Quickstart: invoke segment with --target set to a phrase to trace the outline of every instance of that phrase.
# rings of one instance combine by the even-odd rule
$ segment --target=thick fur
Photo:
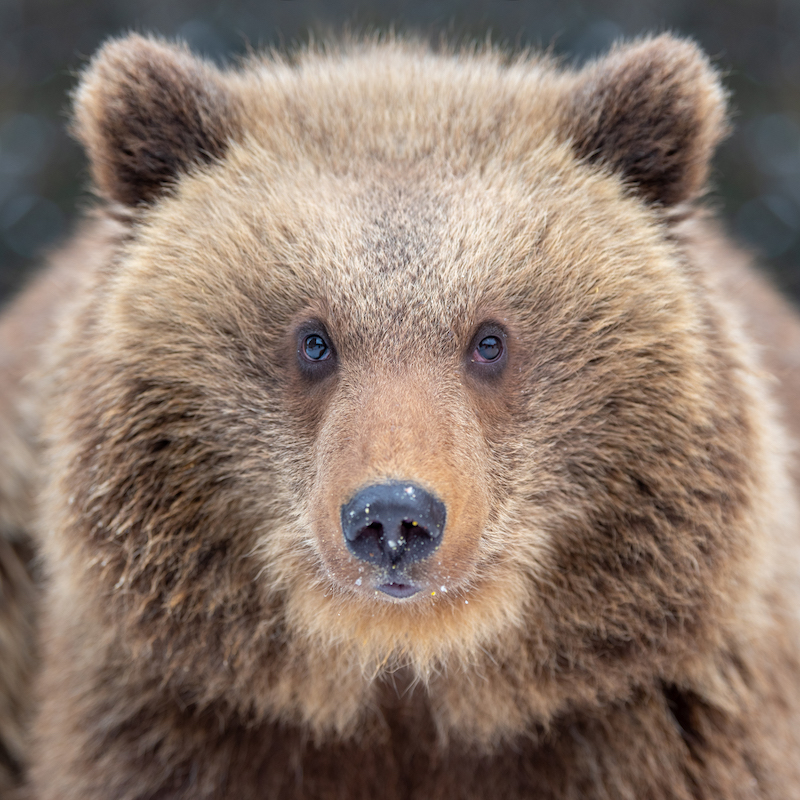
[[[785,425],[798,426],[798,381],[783,343],[800,341],[798,321],[725,245],[693,203],[704,189],[710,155],[725,129],[724,95],[713,69],[693,45],[667,36],[636,42],[575,73],[531,56],[507,62],[496,52],[440,54],[399,42],[354,42],[342,48],[250,62],[224,73],[174,46],[134,36],[107,45],[90,65],[76,94],[76,133],[86,146],[105,208],[28,299],[52,322],[14,340],[17,349],[41,342],[28,384],[8,381],[9,404],[26,410],[29,456],[5,469],[2,486],[23,482],[39,500],[36,516],[11,492],[41,550],[45,577],[37,716],[30,747],[30,795],[43,800],[179,798],[783,798],[800,797],[796,486]],[[436,494],[448,507],[445,534],[435,555],[408,568],[406,579],[423,591],[402,601],[377,591],[386,575],[349,554],[340,528],[339,510],[360,488],[384,480],[411,481]],[[308,330],[325,331],[336,354],[328,370],[311,375],[297,352]],[[485,371],[471,356],[485,330],[503,332],[505,366]],[[762,361],[746,329],[769,346]]]

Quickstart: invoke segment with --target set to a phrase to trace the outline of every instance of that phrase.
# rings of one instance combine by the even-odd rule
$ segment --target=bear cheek
[[[320,433],[314,458],[316,479],[308,502],[314,535],[329,576],[342,588],[375,596],[376,587],[390,583],[413,586],[417,598],[447,586],[449,591],[470,582],[480,554],[480,546],[489,511],[486,465],[489,461],[477,422],[465,414],[463,419],[453,419],[452,407],[443,407],[427,398],[377,389],[365,403],[342,402],[331,409]],[[374,549],[352,542],[356,529],[345,532],[347,508],[355,508],[364,526],[380,522],[407,520],[406,528],[400,527],[401,549],[390,551],[390,545],[371,539]],[[443,520],[431,508],[442,504]],[[394,539],[387,527],[385,538],[394,544]],[[407,546],[410,554],[400,552]]]

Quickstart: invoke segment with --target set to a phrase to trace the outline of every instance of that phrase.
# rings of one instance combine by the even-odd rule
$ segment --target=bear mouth
[[[401,599],[409,598],[419,592],[419,588],[411,584],[390,582],[377,585],[377,589],[394,598]]]

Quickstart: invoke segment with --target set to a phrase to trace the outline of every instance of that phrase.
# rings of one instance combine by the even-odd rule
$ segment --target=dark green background
[[[164,0],[0,0],[0,299],[7,297],[40,260],[39,253],[67,236],[80,209],[90,203],[84,157],[65,132],[69,92],[83,63],[106,37],[132,29],[186,39],[196,50],[222,62],[250,47],[285,46],[349,26],[353,28],[411,30],[438,37],[442,32],[455,41],[490,38],[511,46],[541,45],[578,62],[602,52],[616,39],[667,30],[691,36],[702,45],[722,71],[733,98],[735,130],[717,156],[711,202],[719,208],[733,236],[755,248],[780,285],[800,301],[800,0],[603,0],[596,2],[545,0],[477,0],[473,2],[344,2],[313,0],[268,0],[260,2],[187,2]]]

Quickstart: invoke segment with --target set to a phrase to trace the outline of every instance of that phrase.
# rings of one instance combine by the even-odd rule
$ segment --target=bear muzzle
[[[441,545],[447,516],[445,504],[429,492],[412,483],[392,482],[370,485],[358,491],[352,499],[341,507],[341,525],[347,548],[358,559],[382,569],[388,579],[376,587],[392,597],[403,598],[416,594],[419,589],[405,579],[404,573],[407,566],[428,558]]]

